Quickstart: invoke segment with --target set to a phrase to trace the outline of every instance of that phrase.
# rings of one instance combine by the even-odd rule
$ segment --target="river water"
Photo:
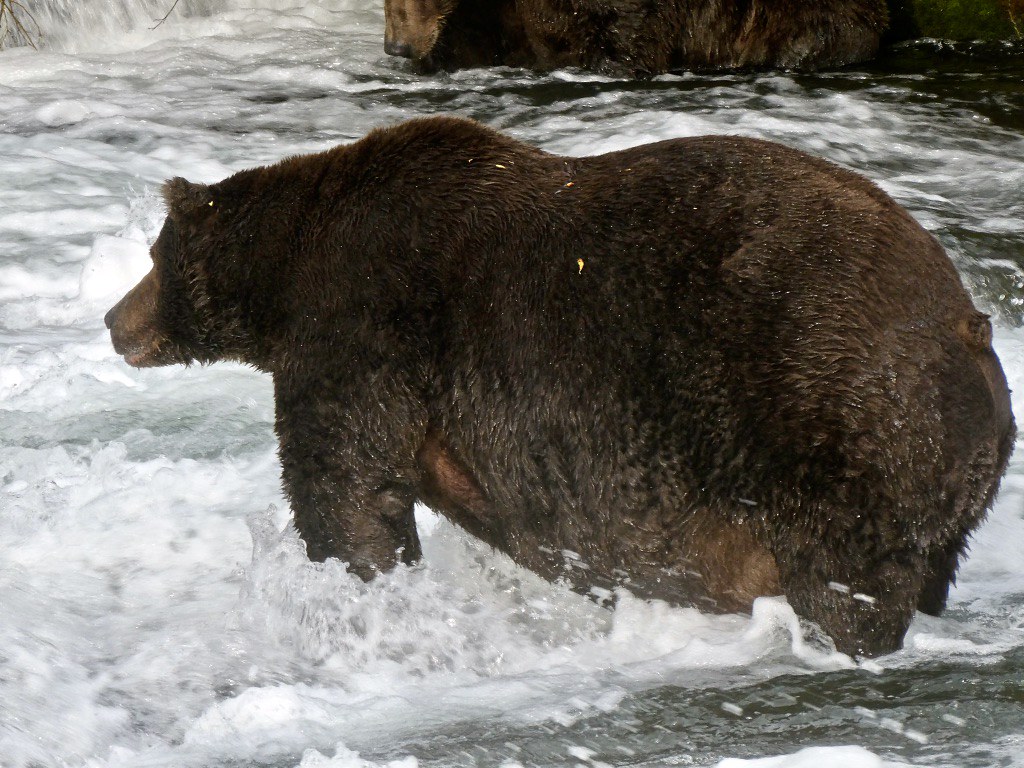
[[[150,29],[170,4],[156,0],[45,0],[34,9],[45,34],[41,47],[0,50],[0,766],[126,766],[661,766],[1024,766],[1024,450],[1019,446],[990,519],[977,533],[946,616],[915,619],[903,651],[861,666],[804,636],[784,599],[761,599],[752,616],[717,616],[624,598],[613,613],[530,575],[424,509],[418,511],[426,563],[362,585],[335,562],[312,566],[304,558],[280,490],[269,379],[239,366],[135,371],[113,354],[102,313],[148,268],[147,249],[163,217],[157,186],[174,174],[211,182],[242,168],[356,139],[375,126],[441,111],[473,117],[554,152],[588,154],[673,136],[724,132],[773,139],[822,155],[870,176],[901,202],[948,248],[980,305],[994,316],[996,344],[1023,415],[1024,411],[1024,47],[924,45],[902,49],[873,64],[836,74],[673,76],[636,84],[571,71],[542,75],[506,69],[421,77],[382,52],[383,19],[379,1],[327,0],[307,9],[290,0],[184,0],[164,24]]]

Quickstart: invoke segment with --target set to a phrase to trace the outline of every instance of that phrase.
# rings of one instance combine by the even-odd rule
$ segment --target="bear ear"
[[[181,177],[176,177],[167,181],[163,186],[162,193],[169,210],[169,217],[177,221],[181,222],[194,220],[197,214],[215,207],[215,202],[209,185],[193,183]]]

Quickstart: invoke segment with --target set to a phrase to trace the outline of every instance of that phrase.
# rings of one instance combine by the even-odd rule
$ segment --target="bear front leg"
[[[854,657],[874,657],[899,650],[914,615],[921,587],[922,557],[919,553],[893,551],[866,558],[847,540],[844,544],[824,542],[813,552],[804,550],[799,557],[779,557],[781,583],[788,600],[798,616],[815,623],[834,640],[837,650]]]
[[[311,476],[304,468],[306,462],[302,459],[291,461],[282,456],[285,486],[291,501],[296,529],[306,545],[307,556],[313,561],[323,561],[332,556],[348,563],[348,570],[367,582],[379,573],[388,571],[398,563],[412,564],[418,561],[422,554],[415,523],[413,492],[399,485],[373,485],[369,477],[355,478],[344,473],[328,471],[318,476]]]
[[[349,571],[368,581],[379,573],[391,570],[398,563],[412,564],[420,559],[421,551],[413,511],[416,495],[412,477],[415,473],[412,435],[416,425],[403,416],[403,407],[386,408],[386,398],[374,397],[370,403],[352,396],[340,397],[333,391],[331,400],[319,398],[303,387],[300,397],[292,397],[275,381],[278,433],[284,485],[292,505],[295,527],[305,543],[308,557],[315,562],[334,557],[347,563]]]

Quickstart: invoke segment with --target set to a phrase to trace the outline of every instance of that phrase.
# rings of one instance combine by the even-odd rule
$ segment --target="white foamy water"
[[[293,530],[279,485],[270,379],[239,366],[131,370],[111,350],[102,315],[148,268],[147,249],[163,219],[158,185],[171,175],[212,182],[239,169],[354,139],[376,126],[419,115],[452,112],[480,119],[552,151],[584,155],[682,134],[733,133],[779,139],[858,169],[880,182],[943,240],[996,325],[996,343],[1013,390],[1017,414],[1024,413],[1024,272],[1024,137],[979,115],[926,98],[920,76],[885,80],[870,75],[667,78],[635,85],[577,73],[539,76],[507,69],[420,78],[383,53],[380,3],[334,0],[317,4],[184,0],[164,25],[149,29],[170,3],[50,0],[37,7],[44,47],[0,50],[0,766],[225,766],[686,765],[763,768],[1024,764],[1018,683],[1024,668],[1024,451],[1018,451],[990,519],[977,534],[946,617],[916,619],[903,652],[860,667],[804,635],[784,599],[761,599],[752,616],[714,616],[623,597],[614,613],[523,571],[423,508],[418,513],[426,561],[363,585],[336,562],[310,565]]]

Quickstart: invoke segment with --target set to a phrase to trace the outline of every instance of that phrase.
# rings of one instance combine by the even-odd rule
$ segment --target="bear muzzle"
[[[125,361],[134,367],[147,367],[165,364],[159,352],[164,337],[159,333],[157,325],[156,299],[158,287],[154,272],[150,273],[132,289],[113,307],[104,315],[104,323],[110,331],[112,344],[116,352],[124,357]]]
[[[407,43],[386,38],[384,46],[386,54],[406,58],[412,58],[412,47]]]

